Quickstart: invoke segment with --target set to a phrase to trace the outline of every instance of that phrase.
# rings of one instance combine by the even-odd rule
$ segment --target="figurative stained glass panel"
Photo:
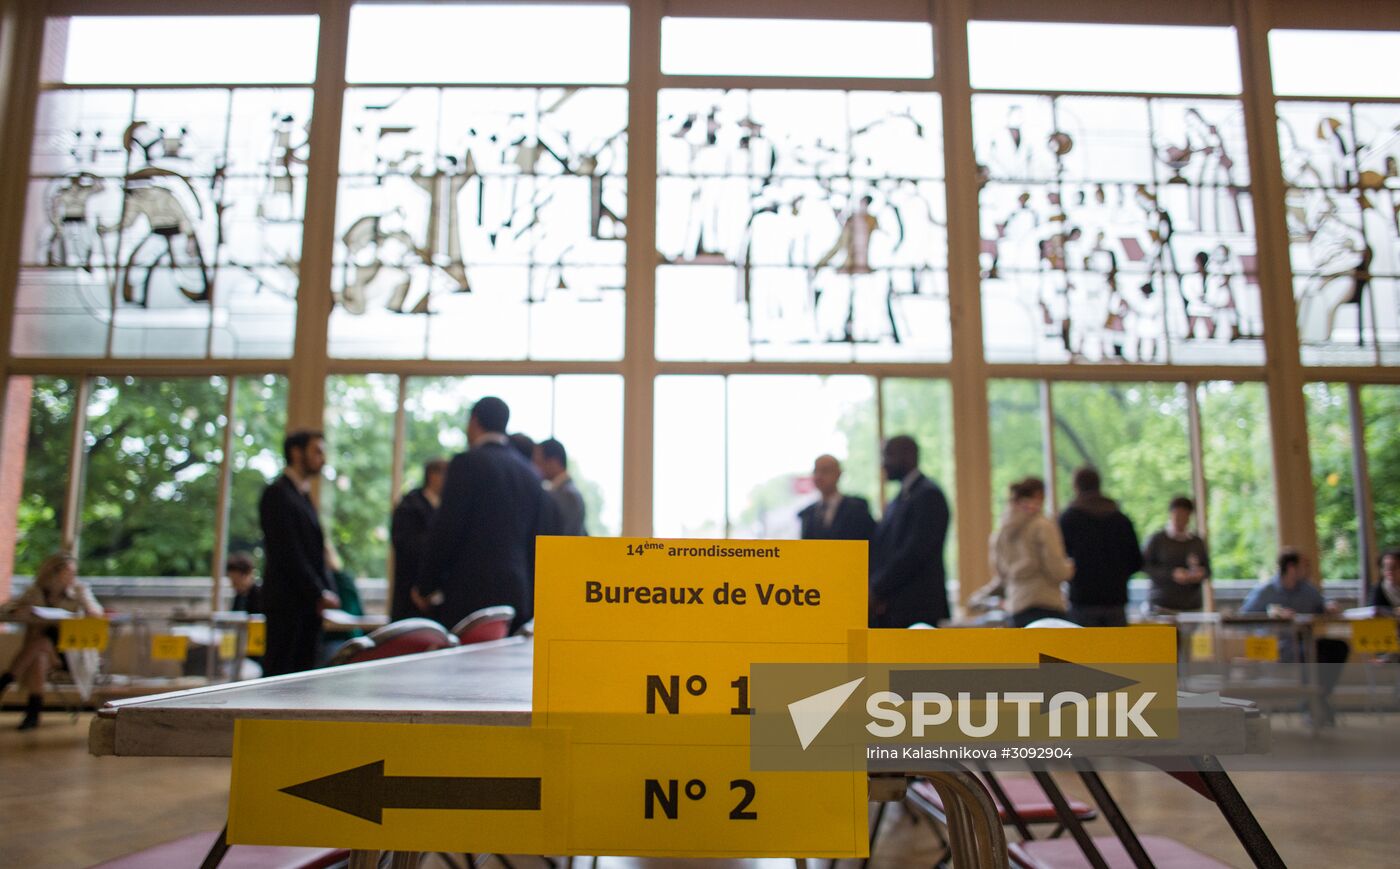
[[[307,133],[311,109],[311,89],[203,88],[195,89],[58,89],[41,94],[37,116],[12,347],[17,355],[205,358],[209,357],[282,358],[291,356],[301,247]]]
[[[936,94],[821,91],[669,90],[659,96],[657,235],[657,355],[664,359],[945,361],[950,348],[946,266],[946,226],[940,106]]]
[[[1286,189],[1286,213],[1303,361],[1314,364],[1400,364],[1400,105],[1335,102],[1280,102],[1277,106],[1281,155]]]
[[[335,305],[330,321],[329,350],[334,357],[458,359],[617,359],[622,355],[626,203],[626,91],[612,88],[489,89],[421,87],[352,89],[346,94],[333,285]]]
[[[1243,116],[1238,101],[978,94],[973,101],[974,137],[980,176],[981,263],[986,357],[997,362],[1097,362],[1256,364],[1263,362],[1262,328]]]

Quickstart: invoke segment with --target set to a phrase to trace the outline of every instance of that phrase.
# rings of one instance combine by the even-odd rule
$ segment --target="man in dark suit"
[[[320,474],[325,462],[324,438],[320,432],[303,430],[289,433],[282,444],[286,466],[283,474],[266,487],[259,504],[266,559],[263,588],[267,640],[262,669],[267,676],[313,669],[321,642],[321,612],[340,605],[325,559],[325,541],[315,505],[310,498],[311,481]]]
[[[391,519],[391,540],[394,552],[394,576],[390,615],[393,621],[422,615],[411,599],[411,592],[418,578],[431,522],[440,503],[449,461],[444,458],[434,458],[424,465],[423,485],[404,495],[393,512]]]
[[[568,458],[566,448],[558,439],[550,438],[535,446],[533,453],[533,464],[544,480],[544,487],[553,505],[557,526],[557,534],[561,536],[587,536],[586,525],[586,510],[582,495],[568,473]]]
[[[813,482],[821,498],[799,512],[802,539],[870,540],[875,529],[875,523],[866,500],[856,496],[843,495],[837,488],[842,471],[839,461],[831,455],[822,455],[815,460],[812,475]]]
[[[943,552],[950,520],[949,506],[941,489],[918,470],[919,448],[911,437],[900,435],[890,439],[884,447],[883,466],[887,480],[900,480],[900,493],[886,510],[875,532],[871,556],[870,598],[872,627],[904,628],[919,622],[935,625],[949,615]]]
[[[516,609],[515,628],[532,618],[535,539],[540,530],[546,494],[534,469],[510,444],[505,434],[510,408],[498,397],[484,397],[472,408],[467,427],[469,450],[454,457],[449,464],[441,505],[431,527],[422,570],[414,590],[415,600],[449,628],[474,611],[488,606],[509,605]]]

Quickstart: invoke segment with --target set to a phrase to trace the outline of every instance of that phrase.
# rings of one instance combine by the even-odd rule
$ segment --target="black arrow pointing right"
[[[1091,697],[1098,692],[1112,692],[1137,684],[1138,680],[1040,653],[1038,667],[988,667],[984,669],[928,669],[894,670],[889,673],[889,689],[903,697],[910,697],[913,692],[940,692],[945,694],[990,692],[1004,695],[1013,692],[1039,692],[1046,695],[1040,710],[1048,713],[1051,694],[1068,691]]]
[[[541,779],[537,777],[456,777],[388,776],[384,775],[384,760],[375,762],[284,788],[281,792],[381,825],[383,809],[503,810],[539,810],[541,801]]]

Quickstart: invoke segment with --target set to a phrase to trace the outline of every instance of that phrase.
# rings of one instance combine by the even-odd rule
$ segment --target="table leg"
[[[1108,865],[1088,834],[1079,818],[1074,814],[1062,792],[1048,771],[1041,769],[1032,769],[1033,774],[1054,807],[1058,816],[1069,831],[1093,869],[1108,869]]]
[[[873,857],[880,827],[884,818],[888,803],[884,802],[878,802],[875,816],[870,828],[869,835],[869,856],[860,862],[863,869],[868,866],[871,857]]]
[[[1074,766],[1104,817],[1119,839],[1137,869],[1153,869],[1154,865],[1146,851],[1099,775],[1087,760],[1075,760]]]
[[[201,869],[215,869],[221,862],[228,850],[229,846],[227,842],[227,824],[218,835],[201,865]]]
[[[1244,848],[1257,867],[1272,869],[1283,869],[1285,864],[1224,769],[1214,756],[1205,755],[1191,758],[1192,764],[1199,774],[1207,789]]]

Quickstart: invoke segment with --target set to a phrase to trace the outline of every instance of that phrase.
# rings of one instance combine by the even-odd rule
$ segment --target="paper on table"
[[[78,614],[56,607],[32,606],[30,609],[31,613],[37,618],[50,621],[77,618]]]

